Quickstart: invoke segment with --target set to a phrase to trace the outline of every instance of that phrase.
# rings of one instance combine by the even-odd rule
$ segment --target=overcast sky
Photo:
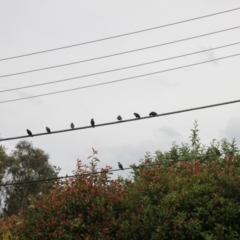
[[[147,116],[152,110],[161,113],[240,99],[240,56],[223,60],[117,83],[25,100],[0,104],[0,137],[5,138],[25,135],[27,127],[34,133],[44,132],[47,125],[53,131],[70,128],[71,121],[78,127],[89,125],[92,117],[97,124],[115,121],[119,114],[125,119],[133,118],[133,112],[137,112],[142,116]],[[167,0],[98,1],[60,0],[17,0],[0,0],[0,59],[89,41],[163,25],[240,7],[240,0],[194,0]],[[164,151],[169,149],[174,141],[178,143],[187,142],[194,120],[198,120],[202,142],[208,144],[213,139],[236,138],[240,147],[240,103],[209,109],[96,128],[30,138],[25,139],[32,142],[34,146],[42,149],[50,154],[50,163],[62,167],[61,175],[71,174],[75,167],[77,158],[88,164],[87,157],[92,154],[92,146],[99,151],[100,167],[110,165],[115,169],[119,160],[125,168],[141,159],[147,151],[153,153],[158,149]],[[25,71],[83,60],[155,45],[234,27],[240,26],[240,10],[207,18],[114,39],[42,54],[19,58],[0,62],[0,76]],[[162,59],[229,44],[240,41],[240,29],[239,29],[128,54],[42,71],[8,77],[0,78],[0,90],[59,80]],[[240,53],[240,44],[229,47],[181,58],[115,72],[54,84],[8,92],[0,93],[0,102],[25,97],[100,83],[168,69]],[[0,143],[11,151],[19,140],[13,140]],[[126,177],[130,171],[116,173]]]

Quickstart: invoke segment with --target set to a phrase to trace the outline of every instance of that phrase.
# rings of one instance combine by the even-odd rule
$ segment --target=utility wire
[[[41,179],[25,181],[14,182],[2,184],[0,184],[0,187],[6,187],[15,185],[26,184],[35,183],[39,183],[57,180],[69,178],[72,178],[82,176],[87,176],[99,174],[115,172],[119,171],[123,171],[120,169],[115,169],[111,170],[106,170],[89,173],[78,174],[67,176],[69,175],[64,176],[49,178],[45,179]],[[177,160],[180,161],[187,161],[202,158],[212,157],[215,156],[219,156],[219,154],[208,154],[210,155],[205,155],[188,158],[182,159]],[[142,167],[142,165],[137,166],[125,168],[124,169],[124,170],[128,170]],[[148,167],[160,165],[161,163],[157,162],[159,163],[146,164],[147,166]],[[227,154],[237,152],[239,152],[239,150],[235,150],[233,151],[220,153],[223,154]],[[167,160],[169,161],[169,164],[172,164],[173,162],[168,160],[170,160],[173,160],[170,158],[160,159],[162,160]]]
[[[114,54],[104,56],[90,59],[73,62],[64,64],[58,65],[42,68],[31,70],[15,73],[10,74],[2,75],[0,77],[1,78],[19,75],[26,74],[39,71],[51,69],[56,68],[63,67],[67,66],[81,63],[85,62],[90,61],[101,59],[115,56],[140,51],[144,50],[158,47],[172,44],[185,41],[207,36],[219,33],[237,29],[240,28],[240,26],[235,27],[213,32],[196,36],[191,37],[173,41],[156,45],[146,47],[132,50]]]
[[[175,25],[192,21],[196,20],[213,16],[222,14],[239,10],[240,8],[236,8],[232,9],[224,11],[206,15],[198,17],[185,20],[172,23],[155,27],[150,28],[132,32],[127,33],[113,36],[105,38],[99,39],[81,43],[70,45],[62,47],[55,48],[41,51],[25,54],[11,57],[0,59],[0,61],[3,61],[18,58],[34,55],[50,52],[64,49],[68,48],[77,47],[75,46],[85,45],[93,43],[107,40],[117,38],[135,34],[139,33],[153,30],[171,26]]]
[[[59,91],[42,94],[32,96],[28,97],[13,99],[11,100],[1,101],[0,104],[11,102],[13,102],[23,100],[39,97],[57,94],[67,92],[83,89],[88,88],[90,88],[103,85],[111,84],[120,82],[133,79],[137,79],[136,78],[148,76],[156,74],[160,74],[160,73],[172,71],[185,68],[203,64],[207,63],[221,60],[233,57],[238,56],[240,55],[240,53],[236,54],[223,57],[210,60],[196,63],[188,65],[178,67],[164,70],[159,71],[145,74],[135,76],[121,79],[111,81],[95,84],[90,85],[76,88]]]
[[[221,106],[230,104],[239,103],[240,101],[240,100],[233,100],[235,101],[231,101],[220,103],[209,105],[187,109],[181,110],[159,114],[153,117],[149,116],[138,118],[130,119],[119,121],[111,122],[95,125],[95,127],[101,127],[111,125],[124,123],[129,122],[142,120],[151,118],[160,117],[187,112],[209,108]],[[91,128],[93,127],[91,126],[84,126],[86,127],[81,127],[72,129],[68,129],[55,131],[52,131],[50,134],[45,132],[44,133],[34,134],[33,133],[33,137],[45,135],[51,135],[53,134],[66,132],[80,130]],[[0,139],[0,143],[2,141],[6,141],[24,138],[30,137],[29,135],[25,135],[23,136],[14,137],[10,138],[6,138]]]
[[[66,81],[74,80],[76,79],[88,77],[102,74],[117,71],[132,68],[142,66],[156,63],[160,62],[174,59],[188,56],[201,53],[218,49],[228,47],[235,45],[240,44],[240,42],[235,42],[237,43],[234,43],[217,47],[204,50],[190,53],[176,56],[168,58],[158,60],[144,63],[130,66],[125,67],[116,69],[108,70],[106,71],[89,74],[75,77],[65,79],[53,81],[37,84],[21,87],[3,90],[0,91],[0,93],[2,92],[6,92],[23,89],[41,86],[46,85],[53,84]]]

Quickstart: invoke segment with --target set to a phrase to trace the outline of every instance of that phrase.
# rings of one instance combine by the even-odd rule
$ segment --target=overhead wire
[[[232,9],[206,15],[198,17],[192,18],[185,20],[180,21],[168,24],[162,25],[155,27],[144,29],[127,33],[113,36],[99,39],[94,40],[80,43],[75,44],[51,49],[24,54],[11,57],[4,58],[0,59],[0,61],[4,61],[12,59],[30,56],[44,53],[51,52],[68,48],[70,48],[78,46],[85,45],[102,41],[104,41],[116,38],[127,36],[139,33],[153,30],[171,26],[188,22],[192,21],[209,17],[213,16],[227,13],[235,11],[240,10],[240,7]]]
[[[238,103],[240,102],[240,98],[239,100],[237,100],[225,102],[209,105],[202,106],[198,107],[181,110],[174,111],[160,114],[156,114],[158,115],[154,116],[155,117],[149,116],[124,120],[111,122],[100,124],[96,124],[95,127],[101,127],[110,125],[126,123],[127,122],[138,121],[157,117],[161,117],[169,115],[177,114],[187,112],[205,109],[208,108],[216,107],[226,105]],[[8,138],[4,138],[0,139],[0,143],[2,141],[6,141],[19,139],[23,138],[40,136],[45,135],[49,135],[66,132],[80,130],[91,128],[94,128],[91,126],[86,126],[84,127],[80,127],[72,129],[67,129],[55,131],[50,132],[52,133],[43,132],[45,133],[34,134],[31,136],[27,135],[15,137]]]
[[[156,63],[174,59],[188,56],[205,52],[223,48],[232,46],[240,44],[240,42],[235,42],[237,43],[233,43],[212,48],[200,51],[194,52],[176,56],[158,60],[144,63],[120,68],[114,69],[109,70],[95,73],[79,76],[65,79],[53,81],[51,81],[43,83],[31,85],[20,87],[10,89],[0,90],[0,94],[2,92],[16,91],[15,90],[25,89],[35,87],[52,84],[68,81],[83,78],[93,76],[116,71],[128,69],[141,66],[148,65]]]
[[[79,177],[82,176],[88,176],[100,174],[108,174],[113,172],[122,171],[124,171],[121,169],[113,169],[111,170],[104,170],[88,173],[77,174],[68,176],[69,175],[63,176],[55,177],[43,179],[39,179],[26,181],[21,181],[8,183],[0,184],[0,187],[6,187],[16,185],[26,184],[37,183],[41,183],[50,181],[54,181],[62,179],[73,178]],[[217,156],[219,157],[219,154],[209,154],[207,155],[197,156],[189,158],[179,159],[178,158],[178,162],[185,161],[189,161],[191,160],[205,158]],[[161,162],[157,162],[159,163],[145,164],[145,166],[150,167],[154,166],[161,165]],[[239,152],[239,150],[235,150],[233,151],[219,153],[222,154],[220,155],[232,153]],[[140,165],[138,166],[124,168],[124,170],[129,170],[131,169],[143,167]],[[169,161],[169,164],[172,164],[173,162],[168,160],[170,160],[172,160],[172,158],[164,158],[160,160],[167,160]]]
[[[46,70],[56,68],[63,67],[67,66],[81,63],[90,61],[97,60],[110,57],[126,54],[135,52],[149,49],[168,45],[185,41],[194,39],[211,35],[215,34],[232,30],[239,29],[240,27],[240,26],[235,26],[237,27],[234,27],[217,31],[204,34],[191,37],[177,40],[160,44],[146,47],[132,50],[127,51],[109,55],[104,56],[90,59],[73,62],[64,64],[58,65],[42,68],[32,70],[24,71],[16,73],[1,75],[0,78],[2,78],[19,75],[26,74],[34,72]]]
[[[57,94],[67,92],[74,91],[82,89],[90,88],[99,86],[104,85],[116,83],[129,80],[147,76],[158,74],[162,73],[176,70],[190,67],[207,63],[221,60],[233,57],[239,56],[240,54],[240,53],[236,54],[223,57],[210,60],[196,63],[182,66],[168,69],[150,73],[144,74],[126,78],[110,81],[86,86],[69,89],[58,91],[42,94],[26,97],[22,98],[12,99],[13,100],[0,101],[0,104],[24,100],[33,98],[40,97]]]

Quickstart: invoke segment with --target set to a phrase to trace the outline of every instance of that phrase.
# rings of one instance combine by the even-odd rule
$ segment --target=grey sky
[[[44,132],[47,125],[52,131],[69,128],[72,121],[76,127],[89,125],[92,117],[96,123],[113,122],[119,114],[125,119],[133,117],[133,112],[139,112],[141,116],[147,116],[152,110],[161,113],[239,99],[240,99],[240,56],[220,61],[118,83],[66,93],[9,103],[0,104],[0,136],[4,138],[25,135],[27,128],[36,133]],[[183,1],[170,0],[166,1],[88,1],[58,0],[24,1],[0,0],[0,58],[9,57],[98,39],[162,25],[239,7],[239,0]],[[146,151],[168,150],[174,140],[178,143],[188,140],[194,120],[199,120],[200,136],[204,143],[208,143],[214,138],[219,139],[226,138],[230,140],[235,137],[240,141],[238,126],[240,119],[239,104],[152,119],[92,129],[38,137],[31,139],[35,147],[39,147],[50,154],[50,162],[62,168],[61,174],[69,174],[75,169],[76,159],[80,158],[84,163],[88,162],[87,158],[92,152],[92,146],[99,151],[100,168],[108,164],[117,169],[118,160],[126,167],[142,158]],[[0,62],[0,75],[2,75],[97,57],[163,43],[233,27],[240,25],[240,10],[216,16],[134,35],[43,54]],[[240,41],[240,29],[238,29],[201,38],[110,58],[49,70],[4,78],[0,78],[0,90],[68,78],[156,60],[206,49]],[[240,44],[231,47],[141,67],[45,86],[10,92],[0,93],[0,101],[57,91],[153,72],[234,54],[240,53]],[[10,151],[18,141],[2,142]],[[128,172],[117,172],[127,177]]]

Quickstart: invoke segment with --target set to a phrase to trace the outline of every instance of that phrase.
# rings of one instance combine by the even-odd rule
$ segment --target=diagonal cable
[[[232,9],[231,9],[215,13],[202,16],[189,19],[176,22],[159,26],[141,30],[136,31],[118,35],[113,36],[99,39],[81,43],[65,46],[51,49],[35,52],[30,53],[16,56],[0,59],[0,61],[3,61],[18,58],[45,53],[55,51],[64,49],[69,48],[85,45],[97,42],[104,41],[116,38],[122,37],[139,33],[153,30],[171,26],[188,22],[205,18],[218,15],[227,13],[235,11],[240,10],[240,7]]]
[[[210,108],[217,107],[225,105],[233,104],[238,103],[240,102],[240,100],[236,100],[232,101],[225,102],[209,105],[202,106],[188,109],[174,111],[160,114],[155,115],[157,116],[151,117],[153,116],[148,116],[144,117],[131,119],[118,121],[105,123],[101,124],[96,124],[95,127],[101,127],[111,125],[120,124],[128,122],[138,121],[148,119],[157,117],[161,117],[169,115],[178,114],[182,113],[187,112],[205,109]],[[54,134],[72,131],[81,130],[92,128],[92,126],[87,126],[83,127],[80,127],[72,129],[67,129],[55,131],[52,131],[50,134],[45,132],[43,133],[33,134],[33,137],[41,136],[43,135],[47,135],[49,136]],[[4,138],[0,139],[0,143],[2,141],[6,141],[18,139],[32,137],[28,135],[24,135],[24,136],[13,137],[9,138]]]
[[[156,63],[170,60],[188,56],[214,50],[232,46],[240,44],[240,42],[237,42],[235,43],[224,45],[217,47],[204,50],[190,53],[176,56],[158,60],[144,63],[130,66],[114,69],[100,72],[84,75],[70,78],[59,80],[46,82],[44,83],[37,84],[21,87],[13,88],[11,89],[1,90],[0,93],[3,92],[7,92],[17,90],[24,89],[41,86],[46,85],[53,84],[61,82],[69,81],[81,78],[83,78],[98,75],[112,72],[122,70],[128,69],[141,66],[148,65]]]
[[[121,55],[149,49],[163,46],[177,43],[185,41],[194,39],[211,35],[215,34],[232,30],[235,30],[240,28],[240,26],[235,26],[237,27],[234,27],[217,31],[204,34],[191,37],[173,41],[156,45],[146,47],[132,50],[118,53],[104,56],[90,59],[73,62],[64,64],[58,65],[42,68],[15,73],[10,74],[2,75],[0,77],[1,78],[19,75],[46,70],[72,65],[79,64],[85,62],[102,59],[105,58]]]
[[[196,63],[182,66],[174,68],[168,69],[150,73],[144,74],[126,78],[110,81],[86,86],[70,89],[63,90],[59,91],[42,94],[32,96],[21,98],[3,101],[0,102],[0,104],[24,100],[33,98],[46,96],[51,95],[53,95],[61,93],[73,91],[89,88],[105,85],[116,83],[129,80],[147,76],[153,75],[176,70],[190,67],[207,63],[221,60],[226,59],[233,57],[239,56],[240,54],[240,53],[236,54],[223,57],[210,60]]]

